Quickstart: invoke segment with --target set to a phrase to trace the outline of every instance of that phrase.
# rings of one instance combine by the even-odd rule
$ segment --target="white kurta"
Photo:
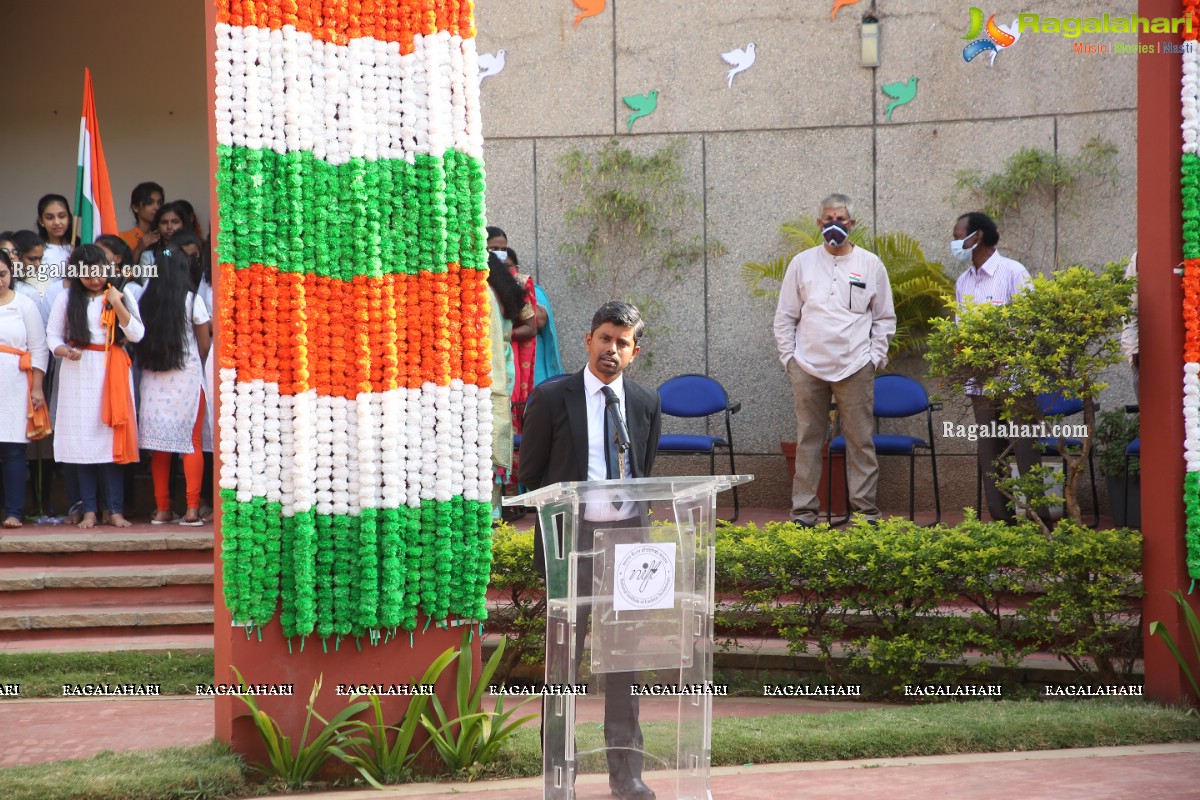
[[[0,306],[0,345],[30,352],[33,367],[45,373],[48,361],[48,352],[42,318],[37,303],[24,294],[15,293],[9,303]],[[20,357],[9,353],[0,353],[0,396],[0,442],[27,443],[28,377],[19,367]]]
[[[112,462],[113,430],[101,421],[102,397],[107,357],[104,352],[83,350],[81,360],[60,359],[57,386],[58,405],[55,424],[54,451],[55,460],[63,463],[96,464]],[[63,292],[56,299],[50,315],[47,343],[51,352],[67,343],[67,308],[70,292]],[[90,299],[87,310],[91,344],[104,344],[107,334],[100,321],[105,299],[101,296]],[[128,342],[141,341],[144,330],[135,301],[125,294],[125,304],[132,315],[129,324],[122,327]],[[132,374],[129,387],[132,393]]]
[[[159,372],[143,368],[141,377],[139,419],[139,448],[164,452],[193,453],[192,433],[196,418],[199,400],[205,384],[204,371],[193,329],[197,325],[207,325],[210,319],[206,304],[188,291],[184,309],[188,315],[185,344],[187,359],[183,369]]]

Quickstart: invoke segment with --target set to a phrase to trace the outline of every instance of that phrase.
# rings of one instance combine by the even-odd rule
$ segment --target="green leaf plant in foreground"
[[[375,720],[373,724],[363,720],[352,720],[347,727],[363,735],[348,736],[339,732],[338,742],[330,749],[344,762],[356,768],[367,782],[381,790],[385,784],[399,783],[411,776],[413,763],[430,741],[413,751],[412,744],[416,732],[421,728],[429,697],[424,695],[413,695],[398,727],[385,724],[383,711],[377,695],[371,695],[369,701]],[[449,648],[432,663],[421,678],[420,685],[433,685],[453,660],[463,653],[455,648]],[[395,734],[394,743],[389,744],[389,738]],[[362,695],[354,695],[351,700],[357,700]]]
[[[1200,685],[1187,660],[1174,641],[1170,633],[1160,621],[1152,621],[1149,625],[1149,634],[1160,636],[1174,657],[1191,686],[1194,694],[1200,697]],[[1190,636],[1192,646],[1196,660],[1200,662],[1200,621],[1181,590],[1170,593],[1181,607]]]
[[[341,730],[350,725],[352,717],[371,706],[365,702],[351,703],[328,721],[315,712],[315,703],[321,688],[323,675],[315,681],[306,709],[305,723],[297,746],[294,751],[290,737],[285,736],[280,725],[259,707],[252,694],[237,695],[248,706],[257,729],[267,749],[268,763],[255,762],[251,767],[265,776],[280,780],[288,789],[299,789],[312,779],[328,759],[333,756],[335,743],[349,745]],[[310,725],[314,718],[325,725],[308,744]],[[241,686],[247,685],[235,667],[234,671]]]
[[[483,667],[478,681],[472,690],[472,659],[466,656],[469,646],[469,630],[464,630],[461,649],[464,656],[459,659],[456,688],[456,702],[459,715],[451,719],[437,696],[430,703],[433,715],[426,709],[421,721],[442,760],[453,773],[468,772],[468,779],[474,778],[483,767],[495,759],[504,743],[523,725],[537,716],[531,715],[510,721],[515,711],[535,698],[528,698],[509,710],[504,709],[504,695],[497,695],[493,710],[483,710],[483,697],[502,659],[507,639],[502,638],[494,654]]]

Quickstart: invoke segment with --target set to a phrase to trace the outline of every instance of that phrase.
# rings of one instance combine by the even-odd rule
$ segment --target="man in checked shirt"
[[[1014,296],[1031,285],[1030,274],[1024,265],[999,253],[996,248],[1000,237],[996,224],[988,215],[977,211],[961,215],[956,221],[950,248],[955,260],[967,267],[956,281],[956,305],[970,299],[979,304],[1007,305]],[[980,437],[978,441],[978,461],[983,477],[983,484],[988,509],[992,519],[1013,523],[1015,515],[996,485],[997,475],[994,463],[1008,447],[1008,441],[1004,439]],[[992,400],[984,396],[979,388],[969,385],[966,392],[971,399],[976,424],[986,425],[993,421],[1000,421],[999,412]],[[1040,461],[1032,439],[1013,439],[1012,443],[1020,475],[1024,475]]]

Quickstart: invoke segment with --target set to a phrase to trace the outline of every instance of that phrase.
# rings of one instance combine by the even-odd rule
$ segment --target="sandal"
[[[6,529],[14,529],[23,527],[21,520],[15,517],[8,517],[2,522],[2,527]]]
[[[179,522],[182,518],[177,514],[172,513],[171,517],[168,519],[158,519],[157,515],[153,516],[150,521],[152,525],[162,525],[171,524]]]

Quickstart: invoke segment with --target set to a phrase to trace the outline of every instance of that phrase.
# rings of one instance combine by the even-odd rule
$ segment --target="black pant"
[[[638,672],[614,672],[605,674],[605,695],[604,734],[610,784],[624,784],[635,778],[640,779],[643,766],[643,736],[639,721],[639,698],[633,695],[632,688],[640,683]],[[597,529],[644,527],[644,522],[639,515],[628,519],[612,522],[596,522],[580,519],[577,541],[580,552],[592,551],[594,534]],[[577,622],[574,655],[574,673],[578,676],[591,617],[591,604],[582,609]],[[586,596],[593,594],[593,566],[591,558],[580,558],[577,574],[577,595]],[[549,712],[549,699],[543,699],[541,737],[544,747],[544,720]],[[535,531],[535,536],[541,536],[540,531]]]

